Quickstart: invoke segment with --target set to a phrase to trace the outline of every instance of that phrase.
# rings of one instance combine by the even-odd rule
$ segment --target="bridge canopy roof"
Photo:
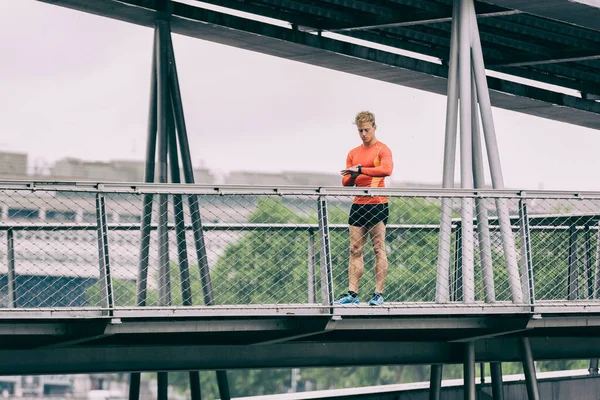
[[[452,0],[207,0],[202,1],[188,0],[173,1],[167,8],[164,0],[39,0],[152,27],[158,11],[167,9],[173,32],[393,83],[445,95],[451,26]],[[493,105],[503,108],[600,130],[600,0],[484,0],[475,1],[475,5]]]

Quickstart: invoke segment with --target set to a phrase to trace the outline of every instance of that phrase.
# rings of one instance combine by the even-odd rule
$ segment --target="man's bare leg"
[[[379,223],[370,228],[369,231],[374,252],[376,258],[375,263],[376,286],[375,291],[379,293],[383,293],[384,284],[388,269],[388,264],[385,241],[386,227],[383,222],[379,222]]]
[[[363,227],[349,226],[350,236],[350,253],[348,275],[349,273],[349,290],[357,293],[360,280],[364,273],[363,249],[366,241],[367,229]]]

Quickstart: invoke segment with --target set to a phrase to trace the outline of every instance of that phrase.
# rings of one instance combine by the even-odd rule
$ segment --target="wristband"
[[[359,164],[357,167],[358,170],[358,174],[362,174],[362,165]]]

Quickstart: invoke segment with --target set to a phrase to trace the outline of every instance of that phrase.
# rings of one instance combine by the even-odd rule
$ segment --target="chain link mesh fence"
[[[162,307],[219,305],[268,307],[285,305],[320,306],[347,292],[350,282],[349,264],[362,256],[365,269],[357,291],[364,306],[377,286],[376,271],[384,271],[386,257],[388,266],[383,288],[386,307],[402,307],[408,304],[527,304],[532,302],[589,301],[598,298],[600,282],[598,271],[600,197],[578,197],[572,194],[525,196],[490,193],[477,195],[460,192],[387,190],[389,213],[379,265],[372,241],[376,236],[372,225],[357,228],[361,235],[351,240],[349,215],[356,193],[339,191],[230,189],[226,191],[192,188],[172,190],[151,187],[144,190],[75,189],[63,190],[0,190],[0,307],[26,309],[55,308],[102,308],[148,306]],[[449,221],[442,220],[442,202],[450,205]],[[447,276],[439,273],[441,260],[447,265]],[[447,297],[440,303],[440,288],[447,288]],[[440,225],[449,224],[449,232],[440,234]],[[440,242],[448,243],[447,253],[440,252]],[[462,214],[465,204],[472,209],[466,218]],[[326,204],[326,215],[319,211],[319,203]],[[498,209],[506,213],[506,219],[498,218]],[[351,250],[358,240],[365,247]]]

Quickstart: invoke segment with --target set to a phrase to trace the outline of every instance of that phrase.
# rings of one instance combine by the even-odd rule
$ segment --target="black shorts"
[[[352,204],[349,216],[349,225],[352,226],[364,227],[369,228],[381,222],[387,224],[389,213],[388,203],[383,203],[381,204]]]

